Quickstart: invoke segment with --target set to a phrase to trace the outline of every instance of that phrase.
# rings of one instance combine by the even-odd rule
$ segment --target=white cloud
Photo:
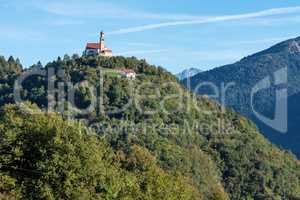
[[[277,15],[296,13],[300,12],[300,6],[296,6],[298,7],[292,7],[278,8],[270,9],[262,11],[250,13],[234,15],[229,15],[210,17],[206,17],[194,20],[185,20],[168,22],[152,24],[134,27],[116,30],[109,33],[107,34],[122,34],[136,32],[140,32],[148,30],[157,29],[165,27],[184,25],[201,24],[214,23],[219,22],[232,21],[249,19],[263,17],[267,17]]]
[[[298,24],[300,23],[300,13],[293,13],[291,14],[287,13],[287,15],[279,15],[271,17],[259,18],[255,18],[247,20],[248,21],[243,20],[238,23],[237,22],[228,24],[228,25],[233,26],[240,26],[238,27],[245,26],[252,26],[259,27],[257,26],[266,27],[270,27],[277,26],[277,27],[289,25]]]
[[[101,16],[110,15],[116,13],[122,13],[125,12],[121,10],[109,5],[101,3],[92,3],[94,4],[86,3],[88,4],[82,3],[68,2],[68,3],[60,1],[49,1],[51,2],[36,3],[35,6],[47,12],[55,15],[71,17],[86,17]]]
[[[44,1],[39,3],[35,2],[34,4],[36,7],[49,13],[56,15],[68,17],[80,17],[80,18],[84,17],[105,18],[126,18],[147,19],[170,20],[190,20],[201,19],[205,17],[200,16],[186,15],[174,14],[152,13],[142,11],[138,11],[125,8],[122,8],[118,6],[107,3],[102,3],[91,1],[87,4],[73,1],[68,3],[60,1],[52,1],[48,2]]]

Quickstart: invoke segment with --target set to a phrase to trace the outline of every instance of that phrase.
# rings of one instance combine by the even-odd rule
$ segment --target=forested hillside
[[[43,68],[35,66],[27,70],[47,70],[46,75],[34,75],[27,78],[19,89],[22,98],[25,102],[15,106],[12,91],[15,78],[21,72],[8,67],[1,69],[5,74],[7,70],[12,74],[1,79],[0,150],[0,191],[2,196],[13,199],[175,199],[233,200],[268,199],[300,199],[300,162],[289,152],[281,150],[266,140],[250,121],[230,110],[226,109],[206,98],[192,94],[181,86],[175,77],[160,67],[155,67],[135,58],[114,57],[113,58],[66,56],[48,64]],[[57,102],[59,94],[52,96],[47,89],[49,81],[53,81],[56,87],[64,83],[60,90],[67,94],[67,85],[81,83],[74,88],[75,102]],[[102,71],[118,68],[132,69],[138,74],[135,81]],[[77,108],[85,108],[95,101],[94,108],[85,113],[79,112]],[[64,70],[64,76],[48,74],[50,70],[57,72]],[[101,98],[95,98],[96,91],[100,91]],[[57,114],[58,108],[64,108],[64,112]],[[50,102],[52,109],[45,112]],[[91,83],[96,90],[90,90],[91,86],[87,83]]]
[[[277,44],[268,49],[247,57],[233,64],[220,67],[199,74],[191,78],[191,80],[184,80],[183,83],[192,90],[196,89],[199,84],[208,82],[221,90],[221,84],[227,85],[232,84],[227,89],[224,96],[219,95],[217,98],[211,97],[219,102],[231,108],[254,121],[264,135],[273,142],[296,154],[299,158],[300,154],[300,145],[299,134],[299,125],[298,114],[294,111],[298,109],[298,105],[293,102],[299,101],[300,81],[300,38],[295,38]],[[288,128],[286,133],[265,124],[254,114],[253,109],[258,113],[270,119],[275,118],[275,109],[281,100],[276,97],[276,92],[286,88],[288,92]],[[268,81],[269,86],[260,90],[254,96],[250,96],[252,91],[262,79]],[[212,94],[212,88],[204,87],[200,87],[195,92],[199,94]],[[287,71],[276,78],[275,73],[281,70]],[[281,79],[285,82],[277,83],[275,82]],[[251,98],[253,104],[251,106]],[[286,82],[284,77],[287,77]]]

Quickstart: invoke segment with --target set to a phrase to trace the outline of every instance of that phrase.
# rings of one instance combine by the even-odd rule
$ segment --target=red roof
[[[99,43],[87,43],[86,48],[87,49],[99,49],[100,47]]]
[[[120,71],[126,73],[134,73],[135,75],[135,71],[131,69],[117,69]]]

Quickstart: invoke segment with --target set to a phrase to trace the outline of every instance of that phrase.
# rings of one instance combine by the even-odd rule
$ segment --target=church
[[[86,46],[84,53],[85,56],[94,56],[98,55],[100,56],[109,57],[113,56],[112,50],[106,47],[105,45],[105,41],[104,37],[105,35],[103,31],[101,31],[100,36],[100,38],[99,43],[87,43]]]

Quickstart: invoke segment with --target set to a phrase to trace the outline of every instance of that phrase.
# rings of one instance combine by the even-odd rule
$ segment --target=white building
[[[135,79],[136,78],[136,74],[134,70],[128,69],[120,69],[118,70],[122,76],[130,79]]]

